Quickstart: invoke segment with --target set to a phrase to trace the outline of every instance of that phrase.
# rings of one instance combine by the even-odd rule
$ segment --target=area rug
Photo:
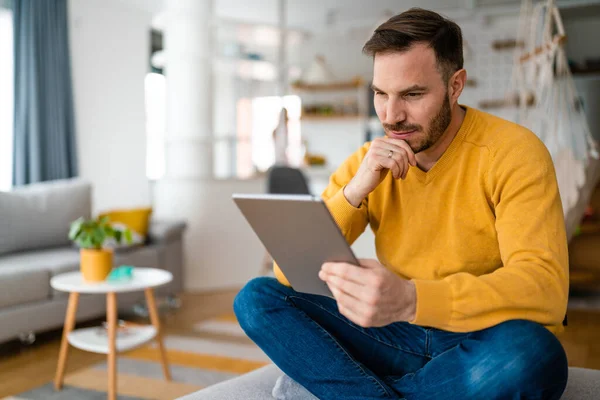
[[[246,337],[233,316],[229,314],[195,324],[190,335],[166,335],[165,340],[172,378],[171,382],[164,381],[158,349],[154,343],[119,355],[117,359],[117,385],[118,399],[126,400],[143,399],[172,400],[203,388],[257,369],[269,363],[268,357]],[[93,400],[106,399],[107,381],[107,366],[105,361],[91,367],[70,373],[65,377],[64,388],[58,392],[54,391],[52,382],[14,397],[8,397],[2,400]]]

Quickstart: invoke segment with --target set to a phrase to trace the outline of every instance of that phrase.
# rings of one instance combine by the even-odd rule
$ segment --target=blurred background
[[[600,369],[600,348],[598,344],[600,301],[600,195],[593,141],[600,139],[600,0],[517,1],[513,0],[85,0],[48,1],[43,4],[62,4],[65,14],[60,17],[52,7],[38,14],[39,2],[0,0],[0,194],[46,180],[79,177],[92,185],[92,215],[115,209],[152,208],[152,219],[185,221],[187,227],[181,250],[181,291],[204,301],[204,294],[234,293],[251,278],[268,272],[268,254],[231,200],[233,193],[265,193],[272,190],[272,170],[278,166],[300,171],[310,193],[318,195],[325,189],[332,171],[365,142],[384,135],[371,102],[372,59],[360,52],[377,25],[412,6],[432,9],[457,22],[463,30],[467,84],[459,102],[527,125],[547,143],[557,166],[570,239],[572,310],[579,312],[580,330],[564,342],[575,364]],[[63,104],[60,113],[73,125],[57,126],[58,136],[37,142],[18,133],[55,120],[42,118],[53,108],[39,105]],[[43,165],[52,153],[66,166],[63,174],[23,173],[25,166]],[[32,41],[26,31],[63,18],[63,24],[43,41]],[[352,246],[359,257],[376,257],[370,229]],[[549,18],[537,4],[553,4],[560,14],[559,22]],[[568,100],[560,110],[549,107],[556,98]],[[57,69],[51,62],[57,54],[65,54]],[[45,95],[32,109],[28,98]]]

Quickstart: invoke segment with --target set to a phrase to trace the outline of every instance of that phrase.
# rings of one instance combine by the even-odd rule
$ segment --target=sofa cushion
[[[42,271],[45,277],[47,289],[44,295],[47,298],[49,292],[52,297],[62,297],[68,294],[50,288],[49,280],[55,275],[67,272],[78,271],[80,267],[80,259],[79,250],[74,247],[63,247],[15,253],[0,256],[0,271],[9,274],[15,274],[21,272],[31,272]],[[114,260],[114,266],[124,265],[132,265],[138,267],[143,267],[160,268],[159,246],[145,246],[121,251],[115,253]]]
[[[319,400],[304,387],[291,378],[287,374],[282,374],[277,380],[275,384],[272,392],[272,396],[277,400],[295,399],[312,400]]]
[[[177,399],[180,400],[262,400],[273,399],[272,392],[273,388],[278,377],[284,374],[275,365],[270,364],[266,366],[240,376],[208,387],[199,391]]]
[[[74,247],[62,247],[16,253],[0,256],[0,270],[45,270],[49,272],[51,277],[61,273],[79,270],[80,266],[80,259],[79,250]],[[125,264],[138,267],[161,268],[159,257],[159,247],[151,245],[116,251],[114,254],[114,265],[117,266]]]
[[[178,400],[261,400],[273,399],[272,392],[277,380],[284,373],[274,365],[271,364],[264,367],[230,380],[222,382],[199,391],[180,398]],[[600,371],[587,369],[570,367],[567,388],[560,400],[573,400],[600,399]],[[303,397],[294,397],[295,400],[303,400]]]
[[[33,184],[19,187],[10,192],[0,192],[0,220],[3,224],[0,228],[0,255],[19,251],[57,246],[65,246],[69,244],[68,233],[71,222],[80,217],[91,218],[91,184],[77,179],[69,179]]]
[[[0,256],[0,271],[36,271],[41,270],[48,271],[51,277],[57,274],[61,273],[74,271],[79,269],[79,253],[78,249],[71,247],[63,247],[59,248],[55,248],[31,251],[15,253],[8,255]]]
[[[61,273],[79,270],[79,253],[77,249],[72,247],[65,247],[63,248],[57,248],[14,253],[8,255],[0,256],[0,273],[38,272],[43,272],[46,279],[46,298],[49,292],[52,297],[57,297],[66,296],[67,294],[51,289],[49,282],[50,278]]]
[[[0,268],[0,309],[6,307],[18,305],[31,302],[45,300],[50,297],[49,272],[45,270],[21,270],[17,268]]]
[[[562,398],[562,400],[591,399],[600,399],[600,370],[596,370],[572,367],[569,367],[569,376],[567,386]]]

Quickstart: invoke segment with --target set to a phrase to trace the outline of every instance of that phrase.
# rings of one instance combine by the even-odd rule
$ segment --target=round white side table
[[[108,400],[116,400],[116,353],[128,351],[155,339],[160,350],[163,372],[167,381],[171,380],[170,370],[167,361],[165,348],[163,343],[159,318],[154,295],[154,288],[169,283],[173,278],[172,274],[166,270],[150,268],[139,268],[135,267],[132,278],[121,282],[109,282],[89,283],[83,280],[81,272],[73,272],[56,275],[50,281],[51,288],[70,293],[63,331],[55,380],[55,389],[60,390],[63,385],[64,375],[68,354],[69,344],[79,349],[96,353],[107,354],[108,370]],[[144,290],[151,322],[151,326],[127,323],[126,330],[122,336],[117,336],[117,301],[116,294]],[[79,297],[79,293],[98,294],[106,294],[107,300],[106,312],[108,328],[105,332],[102,328],[95,327],[74,330]]]

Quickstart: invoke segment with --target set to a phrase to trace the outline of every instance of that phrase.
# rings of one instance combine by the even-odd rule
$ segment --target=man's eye
[[[413,97],[413,98],[422,96],[424,94],[422,93],[409,93],[408,92],[407,97]]]
[[[376,91],[375,94],[376,95],[380,96],[378,95],[384,95],[384,93],[382,92]]]

